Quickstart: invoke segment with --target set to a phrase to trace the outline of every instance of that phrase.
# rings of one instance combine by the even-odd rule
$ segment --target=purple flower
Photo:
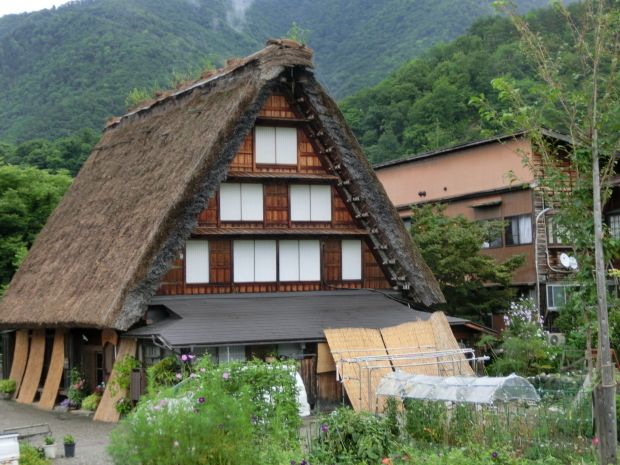
[[[444,455],[440,452],[436,454],[439,456],[440,456]]]
[[[160,405],[164,406],[167,405],[167,401],[165,400],[161,400],[160,403]]]
[[[295,465],[297,463],[295,461],[291,461],[290,463],[291,465]]]
[[[198,400],[199,403],[203,403],[205,402],[205,398],[204,397],[200,397]]]
[[[300,463],[300,465],[307,465],[307,462],[304,460],[303,459]]]
[[[194,413],[199,413],[199,410],[198,409],[194,409]]]
[[[182,377],[182,374],[180,373],[178,373],[174,376],[179,379],[183,378]]]
[[[184,354],[181,357],[182,361],[186,361],[188,360],[188,356]]]
[[[159,410],[160,408],[160,406],[155,406],[153,407],[155,410]]]
[[[222,377],[225,379],[228,379],[229,377],[229,373],[225,372],[227,373],[223,373]]]
[[[189,360],[190,359],[193,359],[197,357],[194,355],[188,355]]]
[[[321,429],[324,432],[328,431],[328,426],[326,424],[322,424]]]
[[[492,455],[493,458],[497,458],[498,457],[498,453],[497,452],[493,452]]]
[[[200,368],[201,373],[202,372],[205,372],[207,370],[204,368]]]

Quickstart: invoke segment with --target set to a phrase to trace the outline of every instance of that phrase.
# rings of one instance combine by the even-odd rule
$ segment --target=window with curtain
[[[327,185],[290,185],[291,217],[291,221],[331,221],[331,186]]]
[[[255,138],[256,160],[256,164],[297,164],[297,129],[288,127],[273,127],[255,126]]]
[[[223,221],[263,221],[263,199],[264,197],[262,184],[221,183],[220,187],[220,219]]]
[[[207,240],[190,240],[186,242],[185,253],[185,265],[186,283],[190,284],[195,283],[209,283],[209,245]]]
[[[532,222],[531,215],[526,214],[510,217],[506,217],[505,220],[508,221],[505,232],[507,246],[524,244],[528,244],[532,243]]]

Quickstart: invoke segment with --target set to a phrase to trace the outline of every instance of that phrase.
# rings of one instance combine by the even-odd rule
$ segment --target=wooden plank
[[[18,395],[26,368],[28,359],[29,349],[29,330],[21,330],[16,332],[16,338],[14,355],[9,378],[16,381],[16,390],[14,394],[15,398]]]
[[[336,368],[334,359],[330,352],[329,344],[325,343],[318,343],[317,346],[318,361],[317,362],[317,373],[335,372]]]
[[[52,354],[49,368],[42,394],[39,402],[38,407],[42,409],[53,409],[54,407],[61,381],[64,367],[64,355],[65,337],[66,329],[58,328],[55,332]]]
[[[94,416],[94,420],[98,420],[106,422],[117,422],[120,418],[120,414],[116,411],[115,407],[117,400],[127,395],[127,390],[119,391],[113,397],[109,387],[116,377],[117,373],[116,369],[114,367],[110,376],[110,381],[106,387],[100,403]],[[126,354],[133,356],[136,356],[137,343],[136,339],[121,338],[118,348],[115,364],[118,361],[122,360]]]
[[[19,403],[30,404],[33,402],[40,382],[44,360],[46,340],[46,329],[35,329],[33,331],[28,358],[28,362],[20,390],[17,400]]]

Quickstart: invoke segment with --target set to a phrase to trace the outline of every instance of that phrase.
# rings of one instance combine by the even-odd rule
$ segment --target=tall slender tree
[[[496,7],[509,17],[520,33],[522,50],[529,60],[541,82],[535,89],[537,102],[528,104],[523,100],[521,91],[507,79],[494,79],[493,84],[501,99],[511,103],[510,111],[498,112],[487,105],[483,96],[471,100],[481,106],[481,115],[510,127],[518,126],[529,131],[534,150],[542,156],[541,163],[533,164],[530,157],[523,157],[537,175],[543,191],[555,210],[554,222],[563,226],[564,239],[573,244],[580,261],[580,270],[575,277],[580,287],[579,295],[585,313],[589,307],[597,307],[598,343],[597,381],[594,393],[600,464],[617,464],[617,429],[613,372],[610,351],[605,262],[616,253],[618,244],[604,232],[601,206],[609,198],[611,190],[610,180],[620,147],[620,115],[618,66],[620,57],[620,3],[616,0],[584,0],[572,16],[560,2],[554,3],[570,27],[574,45],[568,45],[562,41],[552,45],[545,43],[529,25],[527,17],[519,16],[513,1],[495,2]],[[543,125],[549,125],[568,134],[565,143],[558,143],[546,137]]]

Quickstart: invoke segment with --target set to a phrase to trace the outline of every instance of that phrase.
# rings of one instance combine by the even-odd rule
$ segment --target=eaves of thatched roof
[[[393,280],[408,286],[413,298],[426,305],[444,301],[437,282],[421,257],[334,101],[319,86],[312,73],[312,50],[295,42],[271,40],[263,50],[247,58],[229,60],[222,70],[203,73],[201,79],[164,94],[122,117],[110,121],[101,140],[35,242],[0,303],[0,327],[85,327],[127,329],[141,317],[174,258],[197,225],[197,217],[225,179],[230,164],[271,93],[282,85],[304,95],[304,101],[332,143],[373,220],[374,240],[386,243],[396,258]]]

